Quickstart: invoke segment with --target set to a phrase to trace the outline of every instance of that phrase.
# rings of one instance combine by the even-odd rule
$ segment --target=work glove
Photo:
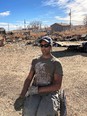
[[[17,98],[14,104],[14,108],[16,111],[20,111],[23,107],[24,105],[25,97],[21,98],[23,97],[18,97],[20,98]]]
[[[38,94],[38,87],[34,86],[31,86],[30,88],[29,86],[28,93],[30,95]]]

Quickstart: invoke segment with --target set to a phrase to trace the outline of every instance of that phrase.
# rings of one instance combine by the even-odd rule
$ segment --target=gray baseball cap
[[[51,38],[48,36],[43,36],[39,41],[40,44],[42,41],[46,41],[48,43],[52,46],[53,42]]]

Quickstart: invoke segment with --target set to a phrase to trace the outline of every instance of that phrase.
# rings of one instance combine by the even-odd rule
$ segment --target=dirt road
[[[21,116],[21,110],[20,112],[16,112],[13,107],[13,104],[15,100],[18,96],[19,95],[23,85],[23,83],[27,75],[30,68],[30,64],[33,58],[41,54],[40,49],[41,48],[35,47],[30,46],[32,45],[27,46],[26,47],[24,43],[14,43],[12,44],[8,44],[3,47],[0,47],[0,116]],[[59,58],[62,63],[64,74],[62,87],[65,91],[67,100],[67,108],[68,116],[87,116],[87,77],[87,53],[71,52],[67,51],[66,48],[60,47],[54,47],[53,50],[52,54],[58,58]]]

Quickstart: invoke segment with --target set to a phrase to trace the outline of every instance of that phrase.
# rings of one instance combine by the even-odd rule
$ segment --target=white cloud
[[[64,20],[65,21],[69,20],[68,17],[63,18],[65,17],[63,17],[55,16],[55,19],[60,20]]]
[[[61,6],[67,3],[68,2],[70,1],[68,0],[47,0],[43,2],[43,5],[46,6]]]
[[[6,31],[9,30],[9,26],[10,24],[2,22],[0,22],[0,27],[4,27]]]
[[[0,13],[0,16],[6,16],[10,15],[10,11],[8,11]]]
[[[22,27],[23,27],[23,25],[19,25],[10,23],[6,23],[2,22],[0,23],[0,27],[6,28],[4,29],[7,31],[14,30],[19,28]]]
[[[83,20],[85,15],[87,15],[87,8],[86,4],[87,6],[87,1],[86,0],[82,1],[84,0],[76,0],[76,1],[66,5],[66,8],[69,9],[70,7],[71,11],[72,21],[75,25],[75,23],[79,24],[83,24]],[[67,11],[68,13],[68,10]]]
[[[55,0],[47,0],[43,2],[43,5],[46,6],[56,6],[57,1]]]
[[[63,11],[64,9],[64,15],[65,13],[66,17],[65,16],[63,17],[59,16],[55,16],[55,19],[60,20],[64,20],[62,21],[68,20],[69,23],[69,15],[68,15],[70,11],[71,8],[71,18],[72,24],[83,24],[83,20],[85,15],[87,15],[87,0],[46,0],[44,3],[45,7],[47,5],[51,6],[55,6],[62,9]]]

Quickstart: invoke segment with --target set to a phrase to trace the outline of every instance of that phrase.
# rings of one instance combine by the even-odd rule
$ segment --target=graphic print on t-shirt
[[[36,71],[35,78],[36,84],[42,85],[46,85],[50,84],[51,80],[50,74],[49,71],[50,73],[48,65],[46,63],[38,62],[35,66],[35,73]]]

